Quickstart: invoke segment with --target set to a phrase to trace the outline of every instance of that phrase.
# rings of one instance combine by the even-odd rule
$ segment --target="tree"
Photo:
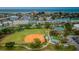
[[[9,42],[5,44],[5,47],[8,48],[13,48],[15,44],[15,42]]]
[[[65,30],[70,31],[72,30],[72,25],[69,23],[67,23],[65,25],[64,24]]]
[[[75,35],[79,35],[79,30],[74,30]]]
[[[64,37],[65,36],[69,35],[72,31],[72,27],[74,27],[70,24],[72,23],[67,23],[63,26],[65,27],[64,33]]]
[[[60,33],[55,30],[52,30],[49,32],[51,36],[53,35],[54,36],[58,36],[59,34]]]
[[[40,48],[41,47],[41,43],[40,39],[36,38],[34,39],[34,43],[30,43],[30,47],[33,48]]]
[[[49,29],[51,24],[48,22],[47,22],[43,25],[45,25],[45,28]]]
[[[14,32],[13,29],[14,28],[9,28],[11,27],[3,29],[2,28],[2,32],[5,34],[10,34]]]
[[[3,36],[3,32],[4,31],[0,30],[0,38],[4,37]]]
[[[22,13],[18,13],[15,15],[19,17],[19,20],[22,16]]]

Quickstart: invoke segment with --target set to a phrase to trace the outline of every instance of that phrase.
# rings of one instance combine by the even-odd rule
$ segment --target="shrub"
[[[52,37],[52,35],[56,36],[60,34],[56,31],[54,30],[53,30],[52,29],[49,33]]]
[[[61,39],[61,41],[60,39],[61,43],[67,43],[68,40],[66,39]]]
[[[15,42],[7,42],[9,43],[5,43],[5,47],[8,48],[13,48],[15,44]]]
[[[33,48],[40,48],[41,46],[41,41],[37,38],[33,40],[35,40],[35,42],[34,43],[30,43],[30,47]]]
[[[14,29],[15,28],[10,27],[9,28],[5,28],[1,30],[0,31],[0,38],[4,37],[5,35],[10,34],[15,32]]]
[[[41,46],[41,42],[40,39],[36,38],[35,40],[34,38],[36,47],[40,47]]]
[[[22,30],[26,29],[25,28],[25,24],[21,24],[20,26],[19,24],[19,28]]]
[[[61,47],[58,43],[53,47],[58,50],[58,49],[62,48]]]
[[[30,29],[32,25],[33,24],[28,24],[24,25],[26,29]]]
[[[6,28],[1,31],[5,34],[9,34],[14,32],[13,28],[9,28],[11,27],[7,28]]]
[[[36,24],[36,28],[40,29],[40,27],[41,29],[43,25],[39,23],[40,24]]]
[[[75,35],[79,35],[79,30],[74,30]]]
[[[72,30],[73,25],[69,24],[71,23],[67,23],[64,25],[65,29],[65,30],[70,31]]]
[[[18,26],[16,29],[16,31],[22,31],[24,29],[22,27]]]
[[[14,33],[15,32],[15,28],[13,27],[8,28],[10,29],[10,33]]]
[[[8,28],[6,28],[1,31],[5,34],[9,33],[8,32]]]
[[[45,29],[46,27],[47,29],[51,27],[49,26],[52,25],[48,22],[47,22],[43,25],[45,25]]]
[[[65,37],[70,34],[70,31],[64,30],[64,34],[63,32],[64,37]]]
[[[76,47],[73,45],[69,45],[67,48],[67,49],[75,51],[73,50],[76,50]]]
[[[3,32],[4,31],[0,30],[0,38],[4,37],[3,36]]]
[[[0,30],[0,36],[2,34],[2,30]]]

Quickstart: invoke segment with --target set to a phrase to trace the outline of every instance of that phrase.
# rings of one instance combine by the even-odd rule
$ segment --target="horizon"
[[[79,12],[79,7],[0,7],[0,13],[11,12],[31,12],[35,11],[40,12]]]

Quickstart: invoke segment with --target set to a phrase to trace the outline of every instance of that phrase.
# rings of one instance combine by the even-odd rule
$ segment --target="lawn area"
[[[35,33],[42,34],[46,34],[44,33],[50,30],[46,29],[25,29],[25,30],[18,32],[16,32],[10,35],[8,35],[2,39],[2,41],[0,43],[0,50],[7,51],[5,50],[12,51],[27,51],[29,50],[25,48],[21,45],[20,47],[20,45],[18,46],[17,44],[11,49],[10,50],[5,47],[4,44],[8,42],[14,42],[20,44],[24,43],[24,37],[30,34],[37,34]],[[55,49],[55,46],[50,43],[46,48],[39,50],[40,51],[69,51],[70,50],[71,51],[75,49],[71,46],[67,48],[63,48],[63,46],[62,46],[59,48]],[[57,36],[56,38],[55,36],[54,38],[58,40]],[[1,47],[1,45],[2,45],[2,46]]]
[[[5,44],[5,43],[10,42],[15,42],[16,44],[12,49],[12,50],[17,51],[21,50],[19,51],[29,50],[21,46],[23,45],[20,46],[17,46],[17,44],[22,44],[24,43],[24,37],[31,34],[46,34],[46,32],[50,30],[46,29],[25,29],[25,30],[18,32],[16,32],[12,34],[6,36],[1,40],[0,45],[0,50],[7,50],[9,49],[6,49]],[[10,48],[10,50],[11,50],[11,49]]]
[[[45,31],[47,31],[47,29],[25,29],[25,30],[18,32],[13,33],[15,34],[8,35],[2,39],[2,41],[0,43],[13,42],[13,41],[20,44],[24,42],[24,38],[26,35],[33,34],[37,34],[35,33],[41,34],[45,34]]]
[[[52,39],[59,40],[59,37],[57,36],[51,36]]]

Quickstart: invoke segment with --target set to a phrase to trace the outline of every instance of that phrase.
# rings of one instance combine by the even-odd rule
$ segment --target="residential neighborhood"
[[[0,51],[8,51],[6,50],[15,51],[79,51],[79,11],[75,12],[76,7],[72,8],[71,8],[73,12],[64,12],[62,11],[65,9],[68,9],[66,8],[61,8],[64,9],[59,12],[60,9],[59,7],[59,10],[56,11],[58,12],[54,12],[52,7],[50,8],[52,9],[48,8],[48,11],[38,11],[38,8],[33,10],[30,11],[32,12],[25,11],[27,12],[0,12]],[[24,9],[27,10],[27,9],[28,8]],[[42,10],[42,8],[39,9]],[[50,9],[52,11],[49,11]],[[46,10],[45,7],[44,9]]]

